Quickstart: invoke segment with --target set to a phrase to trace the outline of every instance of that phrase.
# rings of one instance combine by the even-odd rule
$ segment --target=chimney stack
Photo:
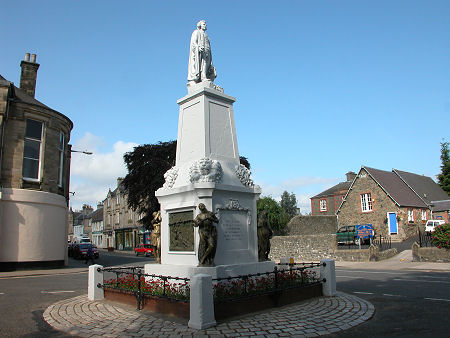
[[[20,89],[24,90],[27,94],[33,97],[35,96],[35,92],[37,73],[38,69],[40,65],[36,63],[36,54],[31,54],[31,61],[30,58],[30,53],[26,53],[24,60],[20,63],[21,68]]]
[[[354,180],[357,175],[355,172],[350,171],[346,173],[347,182],[350,182]]]

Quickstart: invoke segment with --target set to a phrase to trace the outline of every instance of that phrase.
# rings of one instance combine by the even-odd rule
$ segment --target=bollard
[[[94,265],[90,265],[89,267],[88,290],[88,299],[93,301],[100,300],[104,299],[104,292],[103,287],[99,287],[99,283],[102,286],[104,281],[103,276],[103,272],[100,270],[103,269],[103,266],[96,264]]]
[[[191,277],[190,284],[190,319],[188,323],[188,326],[195,329],[204,329],[217,325],[214,316],[214,308],[212,284],[212,278],[210,275],[202,274],[198,274]]]
[[[324,296],[332,297],[336,295],[336,280],[335,265],[335,261],[331,259],[324,259],[320,261],[321,266],[320,267],[320,279],[325,280],[322,284],[322,291]]]

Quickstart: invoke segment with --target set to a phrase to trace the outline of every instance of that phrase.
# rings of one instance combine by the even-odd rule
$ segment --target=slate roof
[[[448,200],[433,201],[431,202],[432,204],[432,209],[434,212],[445,211],[450,211],[450,199],[446,199]]]
[[[362,169],[365,169],[369,174],[383,189],[399,206],[404,206],[424,208],[428,207],[423,200],[418,197],[398,175],[393,172],[376,169],[362,166]]]
[[[0,75],[0,85],[4,86],[8,86],[10,85],[10,81],[7,80]]]
[[[450,196],[436,183],[430,178],[430,177],[393,169],[393,172],[399,176],[424,202],[429,205],[431,204],[431,201],[449,200]]]
[[[98,222],[103,220],[103,207],[101,208],[99,208],[96,210],[91,214],[92,218],[92,222]]]
[[[341,182],[334,186],[312,197],[313,198],[323,197],[327,196],[331,196],[335,194],[335,193],[339,191],[346,190],[346,191],[350,188],[352,181],[347,181],[345,182]]]

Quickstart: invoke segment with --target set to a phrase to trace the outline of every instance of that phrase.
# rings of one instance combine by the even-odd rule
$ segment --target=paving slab
[[[244,335],[276,336],[284,333],[299,336],[312,336],[325,335],[351,328],[371,318],[375,310],[372,304],[358,297],[340,292],[334,297],[319,297],[283,307],[270,309],[262,313],[251,314],[219,323],[216,327],[203,330],[195,330],[182,323],[153,317],[150,312],[133,310],[125,307],[121,304],[104,301],[91,301],[84,295],[60,301],[48,307],[44,313],[44,320],[57,330],[82,337],[90,337],[96,335],[101,335],[111,337],[138,336],[156,335],[166,337],[176,335],[186,337],[195,337],[213,335],[230,337]],[[73,311],[75,307],[82,308],[82,312]],[[279,318],[284,318],[281,326]],[[362,309],[355,313],[354,308]],[[96,310],[102,308],[102,313]]]

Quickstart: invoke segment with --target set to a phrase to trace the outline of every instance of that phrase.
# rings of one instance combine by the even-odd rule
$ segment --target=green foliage
[[[294,193],[289,194],[287,191],[284,191],[281,197],[280,205],[283,209],[291,218],[295,216],[297,213],[297,202],[296,197]]]
[[[441,155],[440,157],[442,162],[441,169],[441,173],[437,175],[439,185],[440,185],[443,190],[447,192],[450,196],[450,157],[449,142],[442,142],[441,145]]]
[[[160,210],[160,205],[154,193],[163,185],[165,181],[164,176],[165,172],[175,165],[176,155],[177,141],[170,141],[168,142],[159,142],[155,144],[147,144],[138,146],[124,155],[124,160],[127,166],[128,172],[122,183],[128,194],[128,206],[134,210],[136,210],[143,215],[141,222],[147,229],[151,228],[152,212]],[[250,169],[250,164],[246,157],[240,156],[240,163]]]
[[[435,229],[432,234],[432,242],[436,247],[441,248],[450,249],[450,224],[441,224],[443,225],[436,226]]]
[[[259,199],[257,203],[257,207],[258,215],[263,210],[267,211],[269,224],[274,233],[278,235],[284,233],[286,226],[290,219],[290,217],[283,209],[273,198],[269,196],[270,197],[263,197]]]
[[[171,141],[167,142],[159,142],[156,144],[148,144],[135,147],[133,151],[125,154],[124,159],[128,169],[128,173],[123,181],[123,185],[128,193],[128,206],[142,214],[143,216],[141,223],[147,228],[151,227],[152,213],[160,209],[160,205],[155,195],[155,191],[159,189],[165,183],[164,173],[175,165],[176,147],[176,141]]]

